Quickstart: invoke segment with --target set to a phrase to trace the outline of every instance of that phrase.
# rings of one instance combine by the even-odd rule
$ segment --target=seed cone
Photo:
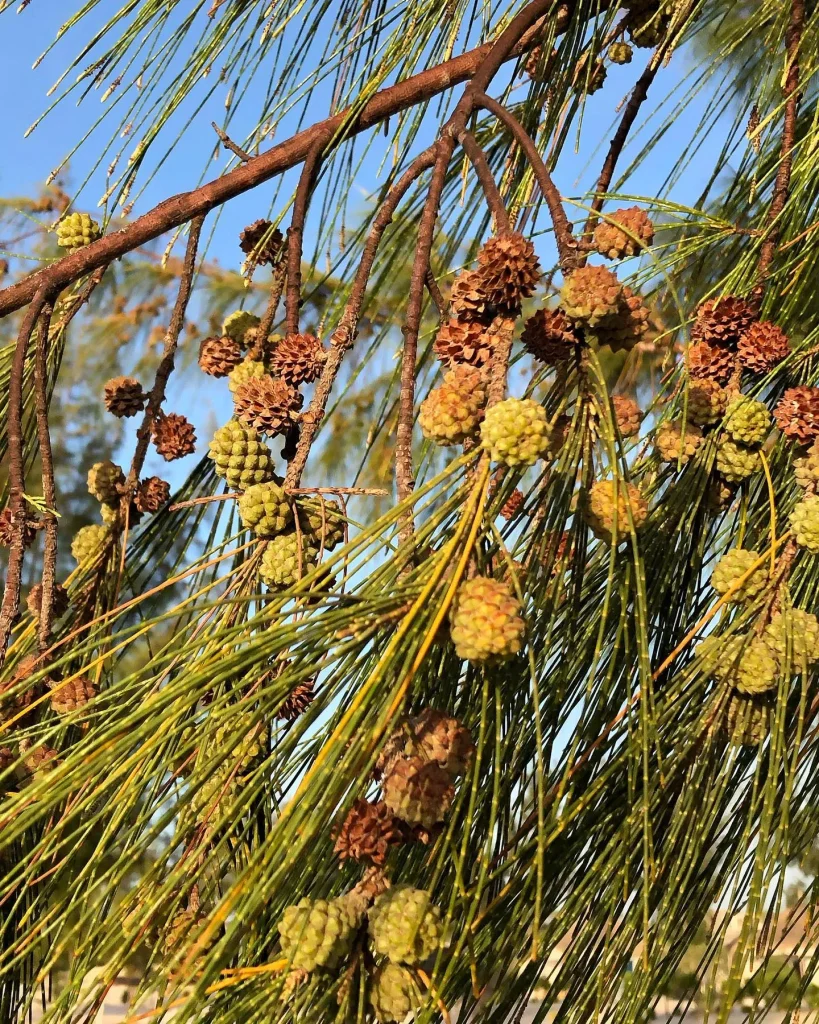
[[[281,533],[289,526],[293,519],[293,512],[288,497],[279,480],[273,479],[265,482],[251,485],[244,492],[237,503],[242,525],[251,530],[260,538],[269,538]]]
[[[637,206],[616,210],[609,220],[599,222],[593,234],[593,245],[597,252],[610,259],[621,259],[633,256],[652,244],[654,236],[654,225],[644,210]]]
[[[315,698],[315,680],[311,679],[297,685],[277,710],[275,717],[280,720],[287,721],[292,721],[304,714]]]
[[[421,405],[418,419],[424,436],[440,445],[462,444],[466,439],[474,435],[483,416],[483,410],[486,400],[486,385],[481,372],[471,366],[457,363],[452,370],[445,375],[443,384],[432,390]]]
[[[224,320],[222,326],[222,334],[231,338],[243,348],[247,347],[246,335],[250,329],[258,327],[261,321],[259,317],[245,310],[236,310],[228,315]]]
[[[603,62],[599,59],[592,62],[591,68],[587,70],[585,60],[580,60],[576,73],[574,84],[574,89],[578,94],[592,95],[601,89],[605,83],[607,75],[607,70]]]
[[[769,734],[775,708],[775,702],[771,695],[755,696],[745,696],[738,694],[731,694],[725,712],[723,730],[730,744],[741,746],[759,746]]]
[[[278,927],[281,939],[282,952],[293,968],[311,972],[318,967],[334,970],[351,951],[357,922],[343,900],[303,899],[297,904],[286,908]]]
[[[551,433],[545,409],[537,402],[531,399],[508,398],[487,409],[480,429],[481,447],[489,453],[491,459],[510,467],[534,465],[548,451],[551,439]]]
[[[339,501],[318,498],[314,500],[301,499],[298,503],[299,522],[302,532],[316,549],[333,550],[336,546],[344,541],[345,531],[345,517]]]
[[[615,395],[611,399],[615,422],[622,437],[626,438],[638,435],[640,430],[643,414],[635,400],[625,395]]]
[[[557,365],[575,357],[582,342],[582,335],[560,308],[552,310],[540,309],[526,321],[521,337],[521,341],[528,352],[538,360],[548,365]]]
[[[614,480],[605,480],[593,483],[583,504],[583,515],[587,524],[599,539],[611,543],[616,519],[618,539],[627,536],[629,531],[629,510],[636,531],[644,525],[648,515],[648,507],[638,488],[633,484],[621,482],[620,488]]]
[[[342,862],[348,858],[359,861],[369,861],[379,866],[384,864],[391,847],[403,842],[403,830],[391,811],[383,801],[371,802],[365,799],[357,799],[348,813],[337,833],[334,849]]]
[[[273,466],[271,454],[268,448],[255,431],[234,420],[230,421],[217,430],[209,445],[208,456],[214,461],[216,474],[224,479],[232,490],[244,491],[249,486],[269,480],[273,475]]]
[[[731,375],[734,365],[734,355],[726,346],[719,344],[711,344],[705,341],[701,341],[689,345],[686,352],[686,361],[689,374],[693,379],[708,379],[721,383],[726,382]]]
[[[712,344],[735,346],[740,338],[750,327],[756,318],[753,307],[745,300],[736,296],[726,296],[705,301],[698,307],[691,337]]]
[[[702,442],[702,433],[699,427],[693,424],[686,424],[684,434],[682,428],[682,422],[668,422],[660,426],[655,435],[655,447],[662,461],[669,463],[680,463],[684,465],[692,458]]]
[[[623,288],[613,272],[602,266],[585,266],[572,272],[566,277],[561,292],[561,305],[568,318],[580,327],[596,328],[601,322],[618,314],[623,296]]]
[[[533,294],[542,274],[533,244],[519,233],[509,232],[490,239],[481,247],[478,257],[480,284],[490,304],[513,310],[519,308],[521,301]]]
[[[404,757],[419,757],[423,760],[435,762],[448,773],[453,780],[467,773],[472,766],[476,748],[470,731],[455,718],[435,709],[425,708],[417,715],[405,719],[384,746],[376,764],[377,772],[385,776],[389,774],[394,763]]]
[[[630,351],[643,337],[649,329],[650,312],[639,295],[635,295],[629,287],[623,287],[618,312],[612,316],[602,319],[593,331],[600,346],[609,346],[613,352]]]
[[[202,371],[213,377],[220,378],[228,376],[243,360],[242,351],[239,343],[229,336],[225,335],[220,337],[214,336],[205,338],[200,345],[198,364]]]
[[[627,43],[623,41],[616,41],[610,45],[607,54],[610,61],[615,64],[624,65],[631,63],[633,56],[633,51],[631,46]]]
[[[56,683],[51,690],[50,702],[53,710],[58,714],[64,715],[69,714],[90,702],[96,695],[96,688],[92,680],[84,676],[80,676],[63,683]]]
[[[170,413],[165,415],[161,413],[154,423],[152,429],[152,440],[157,451],[167,461],[172,461],[186,456],[195,452],[196,438],[194,426],[182,414]]]
[[[418,824],[428,828],[443,820],[451,805],[455,793],[449,774],[434,761],[426,761],[420,757],[402,757],[394,761],[382,784],[384,803],[396,817],[412,825]]]
[[[665,38],[668,32],[671,21],[669,16],[660,12],[656,7],[640,12],[633,12],[628,20],[627,28],[630,37],[636,47],[655,49]]]
[[[61,763],[58,750],[46,744],[35,744],[33,740],[28,737],[20,741],[20,751],[24,758],[24,765],[28,776],[35,776],[44,774],[57,767]]]
[[[759,558],[759,553],[753,550],[734,548],[726,553],[716,565],[711,578],[711,585],[719,594],[724,595],[751,567]],[[767,567],[763,565],[753,572],[731,598],[731,603],[744,603],[757,597],[768,586],[768,574]]]
[[[52,615],[55,620],[61,618],[67,611],[70,603],[67,591],[63,585],[55,583],[53,588],[52,601]],[[26,599],[28,609],[33,618],[39,618],[42,610],[42,584],[38,583],[32,586]]]
[[[729,684],[744,695],[755,695],[769,691],[776,687],[778,666],[775,656],[765,642],[758,637],[736,635],[727,638],[716,636],[707,637],[699,646],[699,651],[703,658],[703,668],[719,682]]]
[[[134,378],[125,376],[120,376],[109,379],[104,386],[104,403],[108,412],[120,418],[130,417],[135,415],[144,408],[146,397],[139,381]]]
[[[75,212],[64,217],[58,224],[56,230],[58,245],[69,250],[78,249],[95,241],[101,237],[100,224],[91,218],[89,214]]]
[[[779,327],[768,321],[752,322],[749,327],[739,339],[737,349],[740,361],[744,368],[759,374],[766,374],[790,354],[790,345],[788,337]]]
[[[373,1012],[379,1024],[389,1024],[389,1022],[403,1022],[409,1014],[419,1008],[422,1004],[421,992],[411,973],[397,964],[387,962],[375,968],[370,978],[368,997]]]
[[[273,374],[279,376],[286,384],[297,387],[303,383],[310,383],[318,377],[327,358],[327,353],[318,338],[311,334],[288,334],[278,344],[272,356],[271,367]]]
[[[298,535],[294,532],[275,536],[267,545],[259,568],[259,576],[267,584],[274,587],[287,587],[293,585],[313,568],[319,552],[312,545],[307,537],[302,536],[300,547]],[[298,569],[301,560],[301,573]]]
[[[26,655],[16,664],[10,675],[0,682],[0,722],[5,722],[12,718],[17,718],[18,714],[31,706],[37,694],[38,687],[35,683],[13,694],[8,692],[28,679],[42,667],[37,655]]]
[[[727,406],[728,394],[715,380],[706,377],[691,382],[688,392],[687,414],[690,421],[700,426],[713,425],[721,419]]]
[[[761,469],[761,458],[758,450],[749,448],[742,444],[734,441],[728,435],[723,435],[718,442],[715,464],[718,472],[730,483],[739,483]]]
[[[462,271],[453,282],[450,298],[450,314],[453,319],[463,322],[468,321],[488,322],[492,316],[491,305],[484,289],[483,279],[477,270]]]
[[[119,502],[120,492],[119,488],[125,483],[125,477],[121,467],[108,460],[94,464],[89,470],[87,477],[88,492],[103,504],[114,505]]]
[[[262,377],[249,379],[238,387],[234,394],[234,407],[237,418],[245,425],[270,436],[284,433],[294,424],[296,416],[302,405],[303,396],[283,380],[266,375]]]
[[[815,490],[819,480],[819,440],[815,440],[803,458],[794,460],[793,468],[796,481],[800,487]]]
[[[504,519],[510,520],[516,517],[520,511],[525,501],[525,497],[522,491],[516,488],[509,497],[501,508],[500,513]]]
[[[0,514],[0,546],[7,547],[12,544],[14,537],[14,530],[12,520],[12,510],[7,506]],[[36,535],[36,531],[32,520],[26,519],[23,529],[23,544],[26,549],[33,543]]]
[[[109,541],[110,531],[107,525],[90,524],[80,529],[74,536],[71,543],[71,553],[80,566],[89,565],[101,555]]]
[[[819,437],[819,387],[797,386],[786,390],[782,398],[774,410],[774,417],[779,428],[788,437],[804,443]]]
[[[750,398],[744,395],[737,395],[727,406],[725,416],[725,430],[733,440],[751,445],[761,445],[770,431],[772,424],[772,418],[765,403]]]
[[[477,321],[451,319],[439,329],[434,345],[434,352],[445,366],[452,368],[460,364],[468,364],[475,367],[485,366],[491,358],[495,342],[494,336],[487,331],[485,325]]]
[[[240,248],[252,261],[254,265],[274,264],[282,251],[283,237],[282,232],[273,226],[269,220],[260,219],[247,226],[241,233],[239,239]]]
[[[797,544],[813,554],[819,554],[819,495],[809,494],[794,506],[789,521]]]
[[[267,371],[263,362],[252,358],[245,358],[230,371],[228,375],[228,389],[234,394],[241,385],[254,378],[262,378],[267,376]]]
[[[496,662],[513,656],[521,650],[525,628],[520,605],[508,584],[494,579],[478,576],[461,584],[456,593],[450,613],[450,633],[458,657],[475,662]]]
[[[403,885],[398,885],[391,888],[378,897],[369,913],[369,933],[374,951],[395,963],[417,964],[432,956],[443,943],[443,925],[439,909],[433,905],[428,892]]]
[[[142,480],[137,487],[134,500],[137,510],[141,513],[155,513],[170,500],[170,484],[157,476],[152,476]]]
[[[782,666],[787,665],[793,672],[804,671],[819,661],[819,621],[812,613],[796,608],[787,608],[773,615],[763,634],[763,638]]]

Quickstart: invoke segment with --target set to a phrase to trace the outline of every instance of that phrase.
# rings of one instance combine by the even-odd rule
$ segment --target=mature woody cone
[[[170,484],[157,476],[152,476],[142,480],[137,487],[134,500],[137,510],[141,513],[155,513],[169,501],[170,495]]]
[[[8,691],[18,686],[25,681],[42,667],[38,655],[27,655],[16,664],[6,680],[0,682],[0,723],[14,717],[31,705],[36,695],[37,686],[34,684],[15,693],[7,696]]]
[[[501,508],[500,513],[503,518],[507,520],[513,519],[520,511],[525,501],[525,496],[521,490],[516,488],[511,494]]]
[[[819,441],[815,440],[803,458],[795,459],[793,465],[795,480],[799,487],[808,490],[815,491],[819,482]]]
[[[14,533],[12,521],[12,510],[7,506],[0,514],[0,546],[9,547],[13,541]],[[23,545],[27,548],[32,544],[36,535],[36,530],[31,520],[26,519],[23,530]]]
[[[483,278],[478,271],[468,270],[460,273],[453,283],[450,296],[450,315],[455,320],[462,321],[477,321],[486,323],[492,318],[492,310],[484,288]]]
[[[623,438],[635,436],[639,433],[643,415],[636,401],[628,396],[622,395],[614,395],[611,399],[615,422],[620,433]]]
[[[318,338],[310,333],[287,334],[279,343],[272,356],[271,365],[272,372],[294,388],[304,383],[310,383],[318,377],[327,358],[327,353]]]
[[[565,279],[561,291],[561,305],[568,318],[580,327],[595,328],[603,321],[617,315],[620,311],[623,294],[623,287],[614,273],[606,267],[598,266],[585,266],[571,272]]]
[[[624,285],[618,311],[614,315],[602,319],[593,330],[599,344],[609,346],[613,352],[630,351],[643,337],[649,329],[650,311],[644,304],[641,296],[635,295],[629,287]]]
[[[187,456],[195,451],[196,438],[194,426],[187,419],[184,415],[174,413],[164,414],[160,413],[154,422],[152,429],[152,440],[157,451],[167,461],[171,461]]]
[[[740,337],[737,347],[738,356],[742,366],[752,372],[762,374],[767,373],[790,354],[790,345],[788,337],[779,327],[768,321],[753,322],[746,332]]]
[[[96,688],[92,680],[82,675],[67,682],[56,683],[52,686],[50,700],[52,709],[58,714],[69,714],[88,703],[96,696]]]
[[[428,828],[443,820],[450,808],[454,795],[454,789],[449,775],[437,762],[427,761],[420,757],[397,758],[382,782],[384,802],[396,817],[412,825],[418,824]]]
[[[315,680],[311,679],[297,685],[279,707],[275,714],[276,718],[283,721],[293,721],[305,713],[315,698]]]
[[[564,362],[575,356],[582,341],[582,335],[560,308],[552,310],[542,309],[535,312],[526,322],[521,336],[521,340],[525,348],[532,356],[548,365],[556,365]]]
[[[425,437],[443,446],[461,444],[475,433],[483,416],[483,411],[486,400],[486,385],[480,370],[467,365],[458,364],[445,375],[443,384],[433,389],[419,407],[419,424]]]
[[[594,60],[590,68],[587,68],[585,58],[579,62],[574,81],[574,91],[581,95],[591,95],[597,92],[604,86],[607,75],[607,70],[602,60]]]
[[[518,309],[522,300],[532,295],[542,275],[538,259],[532,242],[517,233],[509,232],[490,239],[482,246],[478,255],[479,273],[482,288],[492,304],[514,310]]]
[[[637,206],[616,210],[608,220],[599,222],[593,234],[593,245],[597,252],[610,259],[621,259],[633,256],[652,244],[654,236],[654,224],[643,209]]]
[[[779,428],[785,435],[800,442],[806,443],[819,436],[819,387],[797,386],[786,390],[782,398],[774,410],[774,417]]]
[[[239,242],[241,250],[249,257],[255,265],[271,265],[276,262],[282,249],[283,237],[282,232],[273,226],[269,220],[259,219],[243,229],[240,235]]]
[[[52,592],[52,615],[55,620],[61,618],[69,608],[68,592],[62,584],[55,583]],[[42,583],[37,583],[31,587],[26,599],[28,609],[33,618],[39,618],[42,610]]]
[[[120,418],[133,416],[144,408],[146,397],[139,381],[134,378],[125,376],[120,376],[108,380],[104,386],[104,403],[108,412]]]
[[[712,344],[735,345],[739,339],[750,327],[756,318],[755,310],[746,300],[736,296],[726,296],[705,301],[697,308],[695,321],[692,331],[692,339]]]
[[[689,345],[686,354],[686,364],[691,377],[697,379],[710,379],[720,383],[726,382],[731,376],[734,366],[734,356],[730,349],[721,344],[711,344],[705,341],[699,341]]]
[[[451,319],[439,329],[434,345],[434,352],[445,366],[453,367],[459,364],[467,364],[478,367],[486,365],[491,358],[495,339],[486,329],[485,325],[478,321]]]
[[[549,65],[549,61],[544,60],[544,49],[540,44],[531,50],[525,65],[525,73],[534,81],[542,81]],[[552,49],[550,57],[556,57],[557,51]]]
[[[303,396],[283,380],[266,375],[262,377],[249,379],[239,386],[234,393],[234,407],[237,418],[245,425],[270,436],[284,433],[296,422],[296,415],[301,408],[303,401]]]
[[[655,447],[662,461],[668,463],[685,465],[696,452],[702,441],[702,433],[699,427],[691,423],[687,423],[683,434],[682,421],[664,423],[656,430],[654,441]]]
[[[342,862],[348,858],[359,861],[367,860],[377,865],[384,865],[391,846],[401,843],[404,837],[403,830],[391,811],[383,801],[371,802],[365,799],[357,799],[337,832],[334,849]]]
[[[453,780],[469,771],[473,762],[476,749],[470,730],[457,719],[433,708],[425,708],[417,715],[404,719],[385,744],[376,763],[375,777],[387,776],[397,761],[406,757],[419,757],[423,760],[434,761],[444,768]]]
[[[198,363],[203,372],[216,378],[226,377],[243,359],[242,350],[238,342],[229,336],[225,335],[220,337],[214,336],[203,339],[200,346]]]
[[[28,775],[33,776],[47,772],[55,768],[61,763],[58,750],[45,743],[37,744],[31,739],[27,737],[19,741],[20,752],[24,757],[24,766]]]

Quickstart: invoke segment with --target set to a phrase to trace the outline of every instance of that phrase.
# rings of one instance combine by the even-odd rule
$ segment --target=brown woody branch
[[[295,196],[292,220],[288,235],[287,265],[286,314],[287,332],[296,335],[299,331],[299,314],[301,299],[301,268],[304,226],[311,195],[323,154],[331,138],[331,134],[326,131],[319,134],[305,158]]]
[[[41,607],[38,625],[38,647],[41,654],[49,645],[53,615],[53,601],[56,578],[57,544],[56,492],[54,478],[53,458],[48,419],[48,377],[47,366],[53,301],[47,301],[40,316],[35,354],[35,404],[44,502],[49,510],[44,516],[45,534],[41,588]]]
[[[249,162],[252,158],[249,154],[240,147],[218,126],[216,122],[212,122],[212,127],[216,133],[225,148],[232,152],[243,162]]]
[[[475,171],[482,188],[488,206],[494,221],[496,232],[509,232],[511,228],[508,214],[483,150],[470,132],[464,130],[458,134],[458,140],[461,144]]]
[[[0,317],[30,303],[40,286],[55,291],[146,243],[301,163],[319,136],[327,132],[339,140],[359,134],[397,113],[422,103],[460,83],[470,80],[481,68],[481,77],[476,87],[484,91],[500,64],[532,49],[540,34],[540,27],[524,19],[531,26],[521,34],[507,35],[518,21],[520,14],[510,25],[497,44],[487,43],[378,92],[358,112],[348,109],[308,128],[197,189],[170,197],[126,227],[64,257],[48,267],[0,291]],[[556,32],[564,31],[570,20],[575,5],[567,0],[556,9]],[[553,0],[538,0],[538,18],[555,7]],[[492,54],[491,66],[486,63]],[[465,116],[460,127],[466,124]]]

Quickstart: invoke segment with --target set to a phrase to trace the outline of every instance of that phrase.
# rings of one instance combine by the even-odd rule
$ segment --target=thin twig
[[[212,122],[212,127],[221,141],[224,147],[235,154],[241,161],[245,163],[249,162],[252,158],[248,153],[231,140],[229,136],[218,126],[216,122]]]
[[[273,271],[273,278],[268,303],[257,329],[257,341],[254,347],[257,351],[253,354],[261,360],[267,352],[267,343],[277,312],[287,274],[287,262],[283,257]]]
[[[50,325],[55,301],[49,299],[44,306],[40,316],[35,354],[35,404],[44,502],[48,510],[44,517],[45,535],[41,584],[41,604],[38,627],[38,647],[41,654],[49,647],[53,613],[53,601],[56,578],[58,520],[56,516],[56,496],[52,450],[48,419],[49,400],[48,391],[48,362]]]
[[[286,320],[288,333],[295,334],[299,333],[299,312],[301,300],[301,267],[304,225],[311,195],[316,179],[323,154],[332,136],[330,132],[325,132],[319,134],[305,158],[295,197],[291,225],[288,231],[286,304]]]
[[[475,171],[482,188],[486,201],[495,224],[495,229],[498,233],[511,231],[511,227],[508,214],[488,163],[484,152],[470,132],[464,130],[458,134],[458,140],[461,144]]]
[[[442,319],[446,316],[447,307],[446,302],[433,273],[431,269],[428,269],[425,279],[425,284],[428,292],[438,310],[439,318]]]

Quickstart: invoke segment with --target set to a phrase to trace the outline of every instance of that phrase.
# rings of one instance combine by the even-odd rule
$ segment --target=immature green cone
[[[374,952],[387,958],[394,963],[418,964],[433,955],[443,943],[443,924],[439,909],[432,905],[429,892],[398,884],[378,897],[369,913],[369,933]]]
[[[224,762],[229,764],[231,773],[240,781],[258,759],[267,753],[267,731],[262,723],[248,710],[233,716],[217,728],[213,734],[213,745],[223,758]]]
[[[461,444],[468,438],[474,435],[480,423],[486,399],[486,388],[483,376],[479,370],[467,364],[456,365],[445,375],[443,384],[433,389],[421,405],[418,419],[424,436],[442,446]]]
[[[383,780],[383,801],[394,815],[411,825],[420,825],[428,829],[445,819],[454,798],[454,789],[449,775],[437,762],[424,760],[419,757],[401,757],[394,761]]]
[[[343,900],[312,900],[305,897],[298,904],[287,907],[278,925],[283,955],[288,959],[292,968],[311,972],[317,968],[335,970],[351,951],[357,925],[356,920]]]
[[[340,503],[335,500],[317,498],[298,501],[299,522],[302,532],[307,535],[311,544],[317,549],[332,550],[344,540],[345,526],[345,518]]]
[[[711,578],[711,586],[720,594],[725,594],[751,567],[759,558],[758,551],[735,548],[726,553],[716,565]],[[755,570],[730,599],[730,603],[741,603],[752,600],[764,590],[768,583],[768,567],[764,564]]]
[[[390,1022],[403,1022],[408,1015],[420,1007],[422,1002],[421,993],[411,973],[397,964],[388,962],[376,968],[370,977],[368,992],[369,1001],[377,1020],[383,1024]]]
[[[738,483],[752,475],[761,468],[761,458],[758,450],[749,448],[733,440],[728,435],[723,435],[718,442],[715,465],[719,473],[730,483]]]
[[[729,684],[742,694],[753,695],[768,692],[776,687],[778,670],[777,659],[762,638],[736,635],[726,638],[715,636],[707,638],[700,645],[700,652],[704,658],[704,667],[717,681]]]
[[[751,697],[738,694],[731,694],[725,712],[723,727],[724,732],[731,744],[739,746],[759,746],[769,734],[775,708],[771,696]]]
[[[113,505],[119,502],[119,486],[125,483],[125,478],[122,468],[108,460],[94,464],[89,470],[87,478],[88,492],[103,504]]]
[[[450,633],[457,655],[463,659],[476,662],[497,661],[512,657],[521,650],[525,628],[520,605],[508,583],[485,577],[476,577],[462,583],[456,593],[450,613]]]
[[[806,495],[792,510],[789,521],[797,544],[814,554],[819,554],[819,495]]]
[[[243,491],[250,486],[268,481],[273,477],[273,464],[270,450],[255,431],[233,419],[217,430],[209,444],[208,456],[214,461],[216,474],[225,479],[229,487],[233,490]]]
[[[230,392],[235,393],[238,388],[252,378],[260,378],[267,375],[267,371],[264,365],[261,361],[246,358],[227,374],[228,385]]]
[[[246,346],[245,336],[249,330],[258,326],[260,322],[259,317],[245,310],[235,310],[224,319],[222,327],[222,335],[232,339],[244,347]]]
[[[78,249],[95,241],[101,237],[100,224],[91,218],[89,214],[75,212],[64,217],[58,224],[56,229],[58,245],[69,250]]]
[[[808,450],[805,456],[795,460],[793,465],[795,478],[798,485],[803,488],[816,488],[819,483],[819,442],[815,441]]]
[[[259,538],[271,538],[283,532],[293,520],[293,514],[290,502],[280,482],[275,479],[250,486],[244,491],[238,502],[239,514],[243,525],[254,532]]]
[[[633,55],[633,49],[629,44],[623,41],[616,41],[610,45],[607,54],[610,61],[615,64],[624,65],[631,63]]]
[[[537,402],[531,399],[508,398],[487,409],[480,431],[481,447],[489,453],[491,459],[512,467],[532,465],[548,451],[551,433],[545,409]]]
[[[583,515],[587,524],[598,538],[610,543],[613,537],[616,513],[617,533],[620,540],[629,534],[629,509],[635,530],[639,530],[644,524],[648,515],[648,507],[638,488],[631,483],[621,483],[619,489],[613,479],[593,483],[583,504]]]
[[[693,424],[686,424],[684,434],[681,422],[667,422],[660,426],[655,435],[655,447],[662,461],[668,463],[685,465],[693,456],[702,442],[702,433],[699,427]]]
[[[74,536],[71,543],[71,553],[80,566],[90,564],[102,553],[108,540],[110,532],[107,526],[100,524],[90,524],[80,529]]]
[[[298,535],[295,532],[276,536],[267,544],[259,569],[259,576],[268,585],[276,587],[287,587],[293,585],[313,568],[318,554],[308,537],[302,535],[300,549]],[[299,572],[299,553],[301,549],[301,572]]]
[[[566,277],[561,292],[561,306],[568,317],[580,326],[594,328],[604,320],[618,314],[623,294],[623,287],[613,272],[602,266],[586,266],[573,271]]]
[[[782,665],[788,664],[793,671],[798,671],[813,665],[819,660],[819,621],[812,613],[796,608],[789,608],[774,615],[764,632],[763,637],[768,646],[776,655]]]
[[[750,445],[761,445],[770,432],[772,424],[772,418],[765,403],[747,397],[739,395],[728,404],[726,409],[724,426],[727,433],[735,441]]]
[[[726,391],[716,380],[706,377],[691,382],[688,392],[687,417],[691,422],[700,426],[713,425],[721,420],[727,406],[728,396]]]

